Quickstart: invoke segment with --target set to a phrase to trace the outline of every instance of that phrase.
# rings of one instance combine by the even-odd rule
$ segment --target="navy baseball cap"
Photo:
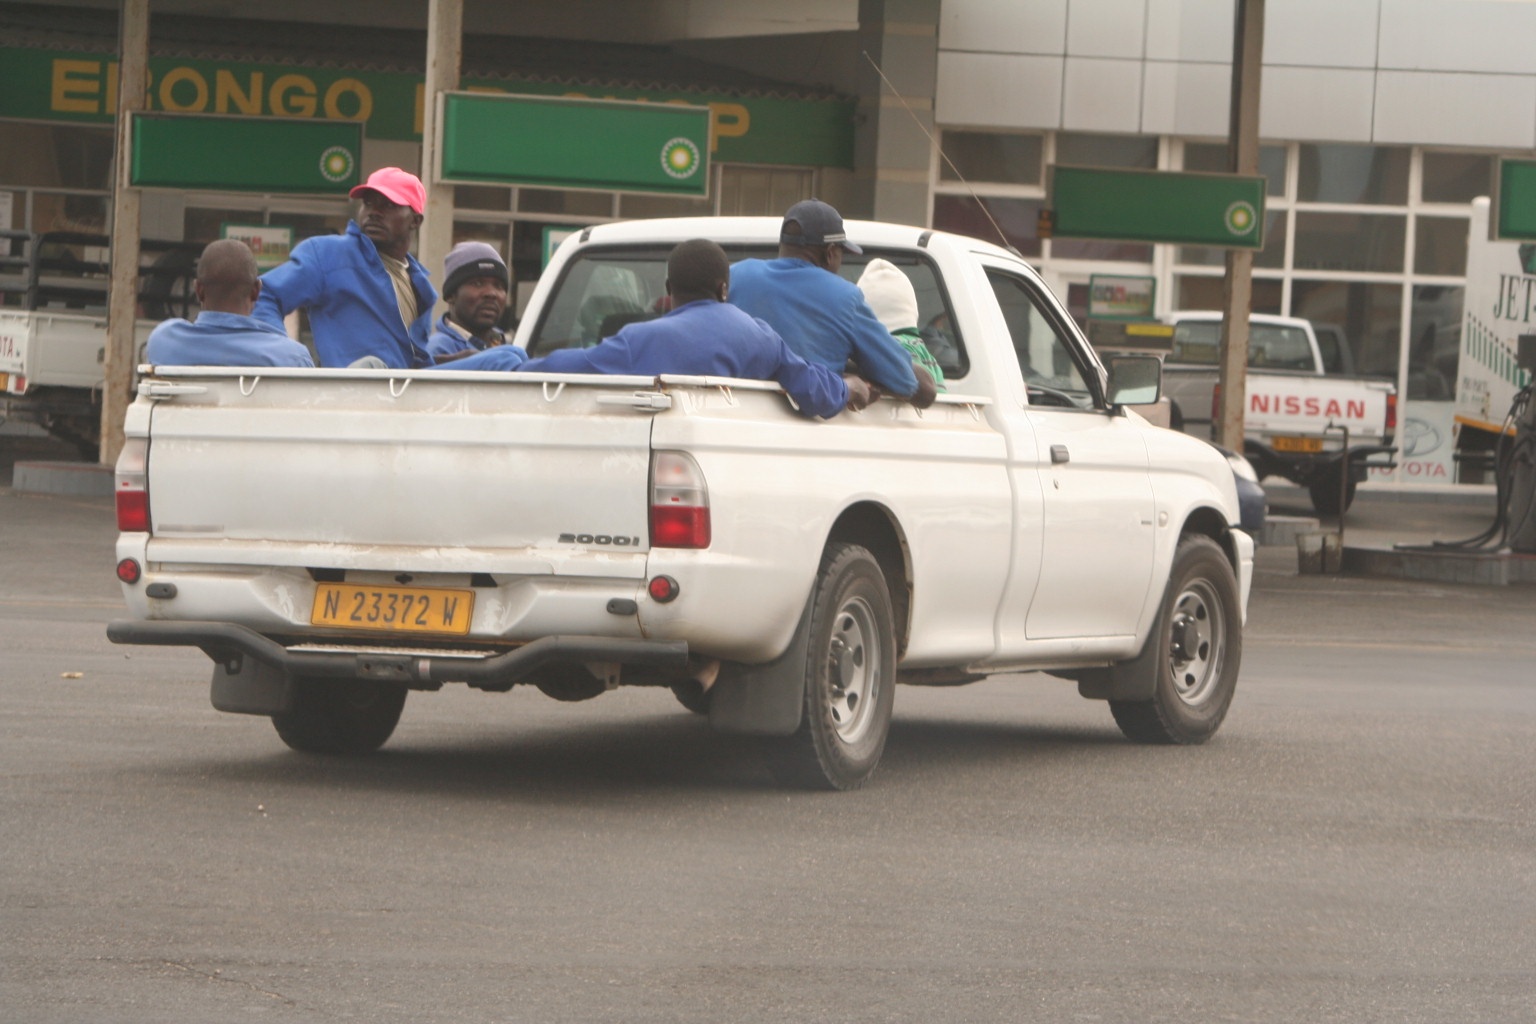
[[[785,214],[780,239],[780,244],[811,246],[817,246],[835,243],[854,253],[863,253],[862,249],[847,239],[842,216],[830,205],[815,198],[795,203]],[[798,224],[799,234],[790,234],[790,221]]]

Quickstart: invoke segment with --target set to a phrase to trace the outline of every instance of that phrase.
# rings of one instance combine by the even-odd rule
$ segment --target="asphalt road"
[[[1042,1021],[1532,1021],[1536,1007],[1536,592],[1296,575],[1294,551],[1262,551],[1237,699],[1220,735],[1200,749],[1139,748],[1121,739],[1105,707],[1044,676],[1011,676],[956,690],[901,689],[885,761],[868,789],[848,795],[777,790],[747,744],[714,734],[660,691],[624,690],[581,705],[556,704],[535,692],[412,694],[398,733],[379,756],[355,761],[290,754],[264,719],[216,714],[207,703],[208,662],[197,653],[109,645],[102,624],[118,613],[108,502],[0,492],[0,1022],[215,1022]]]

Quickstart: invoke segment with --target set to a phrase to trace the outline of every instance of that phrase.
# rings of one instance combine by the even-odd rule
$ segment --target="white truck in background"
[[[770,768],[785,783],[843,789],[864,783],[884,749],[896,683],[948,687],[997,674],[1040,671],[1074,680],[1084,697],[1106,700],[1121,731],[1138,742],[1199,743],[1217,731],[1236,687],[1254,543],[1242,530],[1233,470],[1212,445],[1149,424],[1130,407],[1158,401],[1157,360],[1131,357],[1101,364],[1064,308],[1021,257],[984,242],[908,226],[849,222],[865,254],[845,256],[845,276],[876,255],[897,264],[915,284],[922,322],[942,323],[947,392],[925,411],[890,399],[819,422],[797,415],[775,383],[723,379],[392,370],[145,367],[117,469],[118,569],[130,617],[108,626],[114,642],[200,647],[214,662],[211,698],[218,709],[268,717],[291,748],[320,753],[368,753],[391,736],[408,693],[456,683],[495,693],[528,684],[561,701],[593,699],[620,685],[658,686],[721,730],[761,737]],[[606,317],[645,318],[665,294],[666,258],[678,241],[708,236],[735,258],[776,255],[780,218],[703,218],[615,223],[586,228],[565,240],[535,290],[515,340],[533,354],[596,342]]]
[[[1314,508],[1327,515],[1346,511],[1370,466],[1391,467],[1396,425],[1396,387],[1389,381],[1328,373],[1329,361],[1310,320],[1266,314],[1251,314],[1246,394],[1244,452],[1260,478],[1278,476],[1307,488]],[[1163,390],[1170,403],[1170,426],[1210,441],[1217,402],[1222,314],[1215,311],[1175,311],[1153,324],[1127,325],[1124,342],[1100,346],[1114,350],[1160,351],[1163,355]],[[1346,349],[1334,335],[1333,364],[1347,366]]]
[[[1513,437],[1517,428],[1508,416],[1518,391],[1531,383],[1531,373],[1517,364],[1517,346],[1520,335],[1536,334],[1536,244],[1490,239],[1491,202],[1486,197],[1474,200],[1469,230],[1467,277],[1457,370],[1454,413],[1457,457],[1464,462],[1481,462],[1491,469],[1494,450],[1501,437]]]
[[[35,236],[25,232],[0,231],[0,420],[37,424],[56,437],[75,446],[85,459],[94,461],[98,449],[107,326],[108,249],[106,236],[68,232],[47,232]],[[140,353],[153,326],[168,316],[187,316],[196,306],[190,283],[197,247],[179,243],[146,242],[142,248],[150,262],[141,274],[139,300],[145,316],[135,322],[135,348]]]

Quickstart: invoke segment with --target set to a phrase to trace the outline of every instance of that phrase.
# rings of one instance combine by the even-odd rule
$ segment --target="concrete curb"
[[[113,470],[108,467],[84,462],[18,461],[13,466],[12,490],[39,493],[100,497],[110,497],[114,490]]]
[[[1536,584],[1536,555],[1496,552],[1444,550],[1412,550],[1346,546],[1343,550],[1341,571],[1346,574],[1380,576],[1404,579],[1447,583],[1501,586],[1515,584]]]

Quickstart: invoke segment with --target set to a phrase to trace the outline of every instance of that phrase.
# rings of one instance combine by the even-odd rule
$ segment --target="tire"
[[[1137,742],[1163,744],[1202,744],[1221,726],[1234,694],[1241,658],[1242,634],[1237,582],[1231,566],[1218,544],[1205,536],[1189,536],[1180,541],[1161,608],[1145,650],[1137,660],[1139,670],[1155,673],[1151,701],[1109,701],[1113,717],[1126,737]]]
[[[293,704],[289,712],[272,716],[272,722],[279,736],[292,749],[308,753],[331,754],[362,754],[374,752],[389,739],[399,720],[407,694],[404,684],[370,682],[362,680],[299,677],[294,679]]]
[[[889,730],[896,680],[896,642],[892,605],[883,570],[867,548],[833,541],[824,552],[812,602],[807,653],[803,715],[799,729],[791,736],[767,741],[766,758],[771,772],[781,784],[813,789],[852,790],[866,783],[880,761]]]
[[[1339,466],[1326,471],[1309,485],[1309,492],[1314,509],[1321,515],[1339,515],[1348,510],[1355,497],[1357,482],[1353,479],[1349,480],[1343,493],[1341,507],[1340,478],[1343,468]]]
[[[678,703],[692,713],[700,715],[708,715],[711,701],[710,696],[710,691],[705,691],[697,681],[691,679],[686,681],[674,684],[670,688]]]

